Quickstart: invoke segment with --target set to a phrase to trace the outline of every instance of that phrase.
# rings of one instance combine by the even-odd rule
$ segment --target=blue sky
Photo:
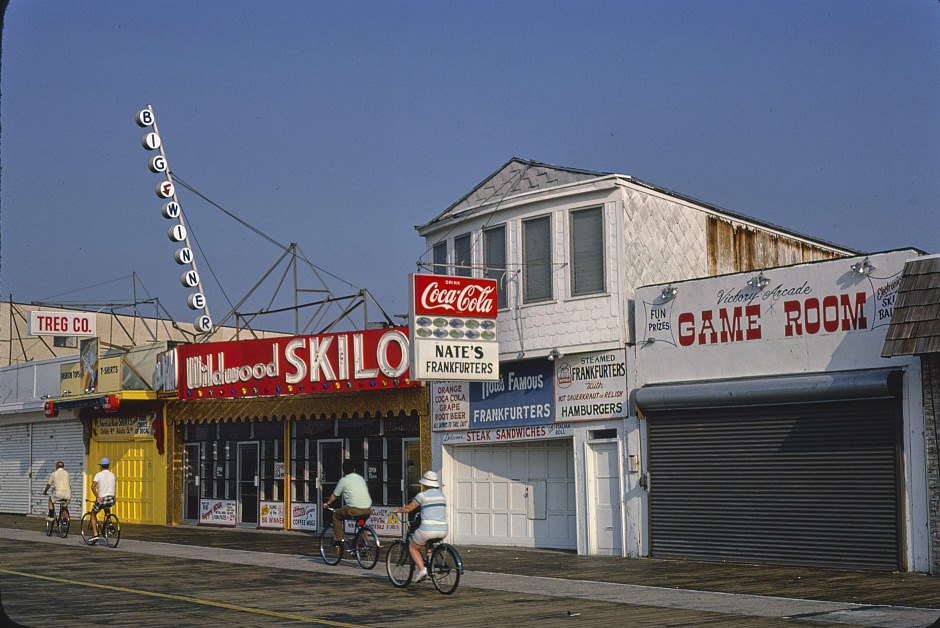
[[[709,0],[457,2],[435,1],[332,2],[288,0],[218,2],[110,0],[83,1],[11,0],[4,17],[0,81],[0,297],[16,301],[127,302],[135,295],[131,275],[178,320],[192,322],[167,229],[154,188],[161,177],[149,172],[134,114],[151,103],[172,172],[214,202],[282,244],[297,243],[337,296],[366,287],[390,315],[407,312],[407,280],[425,249],[413,226],[429,221],[512,157],[629,175],[734,211],[855,249],[877,251],[909,247],[940,253],[940,4],[934,0],[891,2],[867,0]],[[213,317],[217,321],[256,284],[283,251],[186,189],[178,189],[184,218],[198,245],[197,261]],[[242,311],[268,304],[276,287],[270,278]],[[320,282],[307,272],[302,288],[321,288]]]

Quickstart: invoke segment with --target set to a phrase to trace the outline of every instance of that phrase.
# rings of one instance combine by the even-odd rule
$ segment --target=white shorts
[[[414,542],[418,545],[426,545],[429,540],[446,538],[447,532],[445,531],[434,530],[430,531],[419,527],[419,529],[414,532],[412,537]]]

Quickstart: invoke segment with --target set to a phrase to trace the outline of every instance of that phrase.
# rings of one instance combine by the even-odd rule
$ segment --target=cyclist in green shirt
[[[335,545],[341,545],[345,540],[344,520],[362,518],[367,520],[371,515],[372,500],[365,479],[359,474],[357,465],[352,461],[344,461],[343,466],[343,475],[334,489],[333,493],[323,507],[328,509],[337,498],[341,497],[346,505],[333,511],[333,533]]]

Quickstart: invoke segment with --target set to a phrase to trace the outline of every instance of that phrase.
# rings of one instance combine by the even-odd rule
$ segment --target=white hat
[[[440,486],[439,478],[437,473],[429,470],[430,471],[425,472],[420,481],[420,484],[430,487],[435,488],[439,488]]]

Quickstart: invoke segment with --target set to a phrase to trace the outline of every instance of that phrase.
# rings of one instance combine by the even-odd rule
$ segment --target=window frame
[[[605,213],[603,206],[594,206],[570,211],[568,217],[569,239],[569,289],[572,297],[581,297],[605,294],[607,277],[606,260],[606,243],[604,223]],[[598,217],[599,233],[597,239],[598,249],[582,249],[578,245],[583,242],[584,237],[578,239],[576,229],[576,219],[580,217],[586,217],[595,213]],[[599,280],[590,276],[591,270],[579,274],[579,269],[584,264],[590,265],[594,260],[599,261],[600,275]],[[583,281],[592,285],[586,288],[578,288],[579,277],[584,277]]]
[[[497,309],[508,308],[508,303],[504,275],[507,268],[507,237],[508,231],[506,223],[487,228],[482,230],[483,244],[483,278],[496,279],[497,289]],[[491,238],[501,231],[502,235],[500,240],[501,246],[502,260],[490,260],[490,248]]]
[[[452,267],[454,276],[473,277],[473,258],[472,233],[468,233],[454,237],[454,251]],[[460,258],[461,251],[459,247],[466,242],[467,250],[467,258],[465,265]]]
[[[552,261],[553,254],[552,235],[552,215],[548,214],[527,219],[521,221],[522,256],[522,300],[524,304],[539,303],[554,300],[554,277]],[[544,261],[530,261],[530,238],[526,236],[529,227],[543,222],[547,224],[546,236],[543,250],[538,251],[545,254]],[[537,269],[547,269],[547,279],[541,282],[547,287],[547,294],[543,293],[532,296],[530,289],[533,283],[533,272]]]

